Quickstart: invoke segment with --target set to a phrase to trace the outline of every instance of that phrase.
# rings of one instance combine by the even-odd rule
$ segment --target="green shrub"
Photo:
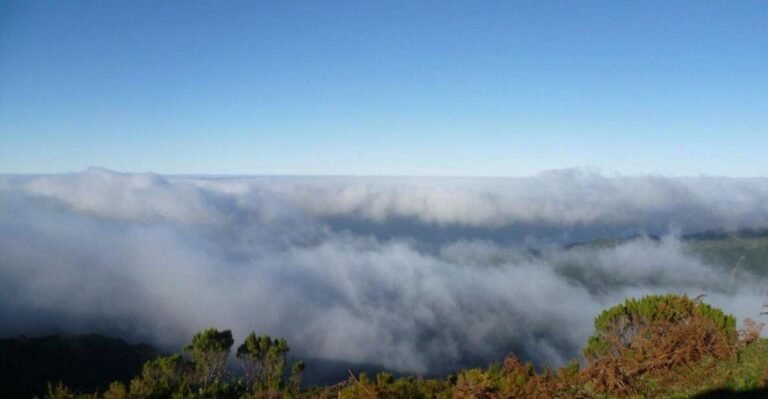
[[[594,323],[596,332],[589,340],[583,351],[584,355],[587,359],[593,359],[607,355],[618,356],[621,349],[629,345],[641,331],[654,324],[666,323],[673,325],[683,322],[695,316],[699,316],[713,324],[729,341],[734,342],[737,336],[735,317],[726,314],[719,309],[687,297],[688,296],[668,295],[650,295],[639,299],[629,298],[623,303],[610,308],[604,311],[596,318]]]

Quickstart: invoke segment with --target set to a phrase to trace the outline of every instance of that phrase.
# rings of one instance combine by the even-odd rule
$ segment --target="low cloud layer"
[[[667,292],[707,294],[707,301],[741,317],[757,315],[764,300],[768,279],[743,273],[732,279],[724,265],[708,264],[689,251],[673,234],[706,230],[768,227],[768,179],[611,177],[580,171],[561,171],[523,179],[285,178],[203,178],[121,174],[91,169],[81,174],[48,176],[8,176],[0,178],[0,321],[0,334],[100,331],[177,349],[196,330],[211,326],[233,329],[238,340],[252,330],[286,337],[298,356],[373,364],[408,372],[438,372],[499,358],[511,351],[540,364],[560,364],[576,356],[592,331],[592,319],[603,309],[630,296]],[[662,241],[640,238],[612,247],[585,246],[566,250],[561,244],[600,237],[641,233],[666,234]]]

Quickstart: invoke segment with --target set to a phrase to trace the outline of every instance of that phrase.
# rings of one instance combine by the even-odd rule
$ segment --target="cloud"
[[[200,185],[215,190],[239,184],[242,191],[248,186],[271,192],[296,204],[307,212],[317,216],[353,217],[379,223],[400,219],[415,220],[422,223],[495,228],[518,224],[537,224],[561,227],[580,225],[673,226],[689,229],[720,227],[731,228],[765,225],[768,220],[768,179],[742,179],[715,177],[683,178],[669,178],[658,176],[624,177],[606,177],[596,173],[577,169],[550,172],[531,178],[452,178],[440,179],[418,178],[303,178],[242,180],[238,182],[198,181]]]
[[[525,179],[243,178],[220,179],[123,174],[94,169],[80,174],[53,176],[13,176],[0,179],[0,320],[0,334],[101,331],[177,349],[198,329],[213,326],[233,329],[239,340],[252,330],[287,337],[298,356],[371,364],[412,372],[442,372],[458,367],[483,364],[510,351],[541,364],[561,364],[576,355],[592,331],[592,320],[601,310],[630,296],[667,292],[707,294],[708,301],[742,317],[758,314],[767,285],[765,277],[743,274],[732,283],[727,268],[701,260],[672,235],[658,241],[641,237],[617,246],[568,248],[547,244],[530,249],[526,236],[580,239],[569,232],[587,232],[719,229],[767,226],[768,180],[715,178],[608,177],[577,171],[561,172]],[[514,242],[501,233],[516,228]]]

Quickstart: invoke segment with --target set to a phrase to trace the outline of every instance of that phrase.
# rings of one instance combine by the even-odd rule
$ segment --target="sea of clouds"
[[[715,177],[609,176],[582,170],[566,170],[525,178],[205,177],[126,174],[94,169],[72,175],[0,176],[0,335],[97,332],[150,342],[175,351],[197,330],[208,327],[231,328],[238,341],[251,331],[286,337],[295,356],[375,365],[405,372],[437,373],[499,359],[511,351],[538,364],[560,365],[575,357],[592,331],[592,320],[602,310],[630,296],[669,292],[707,295],[706,300],[740,317],[756,317],[766,297],[768,278],[742,273],[733,278],[725,266],[708,264],[686,248],[679,235],[699,231],[768,227],[768,179],[740,179]],[[606,237],[628,237],[638,234],[661,234],[662,240],[640,237],[615,246],[566,245]]]

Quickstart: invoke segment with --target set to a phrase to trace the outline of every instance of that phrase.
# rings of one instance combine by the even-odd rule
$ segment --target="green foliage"
[[[430,379],[424,379],[411,377],[395,378],[392,374],[385,372],[381,372],[376,375],[374,382],[365,373],[361,373],[358,378],[354,378],[354,383],[349,386],[343,388],[338,392],[337,397],[349,399],[356,398],[377,398],[406,399],[451,398],[451,384],[448,380]]]
[[[45,399],[77,399],[76,394],[62,383],[59,382],[55,385],[48,383],[47,385]]]
[[[733,341],[737,338],[736,319],[731,315],[726,314],[721,310],[704,303],[698,302],[694,309],[697,314],[703,317],[711,322]]]
[[[185,399],[238,399],[247,397],[248,390],[245,384],[241,382],[235,382],[231,383],[222,383],[214,384],[196,391],[196,392],[185,397]]]
[[[638,299],[630,299],[603,312],[595,319],[596,334],[589,339],[584,351],[585,356],[589,362],[585,372],[592,388],[597,392],[618,395],[631,395],[656,396],[677,386],[686,387],[700,385],[702,380],[708,380],[707,374],[686,376],[684,371],[697,368],[701,365],[726,362],[735,357],[737,338],[734,318],[715,308],[684,296],[666,295],[652,295]]]
[[[629,298],[623,303],[610,308],[604,311],[596,318],[594,323],[596,332],[589,340],[583,352],[587,359],[593,359],[606,355],[618,356],[618,351],[634,340],[636,335],[646,327],[658,323],[666,323],[675,324],[689,319],[696,314],[709,321],[715,326],[730,340],[734,341],[737,336],[735,319],[731,315],[727,315],[720,310],[698,301],[691,300],[687,296],[669,295],[650,295],[639,299]]]
[[[291,374],[289,380],[289,385],[292,390],[299,390],[303,374],[306,367],[305,363],[302,361],[296,361],[293,365],[291,370]]]
[[[290,349],[285,339],[272,338],[268,335],[258,336],[253,332],[246,337],[244,342],[237,350],[237,356],[241,361],[248,382],[257,389],[266,389],[279,390],[286,386],[283,377],[287,361],[286,356]],[[292,380],[299,381],[304,368],[303,364],[292,368]]]
[[[193,357],[197,354],[211,352],[229,352],[230,349],[234,342],[232,335],[230,330],[219,331],[213,327],[194,334],[192,343],[185,348],[185,350],[193,355]]]
[[[190,377],[192,366],[183,359],[180,355],[176,354],[171,356],[161,357],[146,363],[143,368],[140,376],[132,380],[130,384],[130,396],[151,399],[158,399],[171,397],[174,394],[186,394],[191,392],[191,384],[192,382]],[[115,387],[115,391],[119,391],[119,387]]]
[[[97,393],[87,394],[76,393],[68,387],[59,381],[58,383],[54,385],[49,382],[46,386],[46,390],[45,399],[99,399],[99,395]]]
[[[129,392],[125,385],[122,382],[116,381],[111,383],[106,391],[104,392],[103,397],[105,399],[126,399],[130,397]]]
[[[196,382],[204,387],[221,382],[226,372],[226,363],[232,346],[234,341],[230,330],[219,331],[213,328],[202,331],[194,335],[192,343],[183,349],[184,351],[192,356],[195,366],[195,376]]]

